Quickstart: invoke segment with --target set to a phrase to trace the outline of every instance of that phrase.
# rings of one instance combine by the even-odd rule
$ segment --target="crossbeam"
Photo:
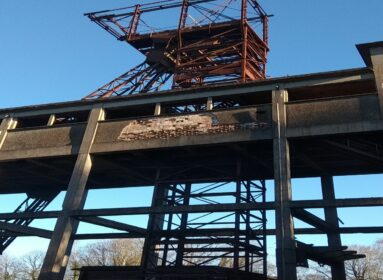
[[[74,239],[78,240],[99,239],[117,239],[132,238],[134,239],[143,237],[138,233],[126,232],[128,233],[96,233],[78,234],[74,235]],[[354,234],[358,233],[363,234],[374,234],[383,233],[383,226],[374,226],[372,227],[345,227],[339,228],[338,232],[342,234]],[[32,230],[31,231],[22,229],[23,232],[19,231],[11,232],[7,233],[7,235],[18,237],[32,236],[36,236],[44,238],[49,235],[45,233],[38,235]],[[213,235],[217,237],[221,235],[226,236],[233,233],[226,230],[228,229],[215,229],[213,230],[202,230],[199,235],[202,236],[209,236]],[[323,232],[317,229],[313,228],[296,228],[294,232],[298,235],[314,235],[323,234]],[[272,236],[275,235],[275,229],[266,229],[266,235]],[[184,234],[186,236],[194,236],[195,233],[186,231]],[[175,232],[169,236],[177,237],[179,233]],[[243,231],[242,234],[246,234]],[[218,239],[217,242],[221,240]]]
[[[311,225],[325,233],[333,232],[334,229],[325,221],[316,216],[302,208],[293,208],[292,211],[293,216],[310,225]]]
[[[52,231],[47,230],[29,226],[25,226],[21,225],[8,223],[4,222],[0,222],[0,231],[4,230],[8,231],[25,236],[25,235],[34,236],[50,239],[52,235]],[[2,233],[0,233],[1,237]]]
[[[212,205],[197,205],[166,207],[135,207],[123,208],[101,209],[91,209],[74,211],[70,211],[70,215],[75,217],[98,216],[112,216],[135,215],[157,213],[180,213],[187,212],[191,213],[216,212],[225,212],[245,210],[275,210],[275,202],[243,203],[239,205],[231,203]],[[337,199],[333,201],[315,200],[308,200],[292,201],[287,204],[293,208],[319,208],[338,207],[342,208],[357,207],[368,207],[383,206],[383,197],[371,197],[369,198],[359,198]],[[0,220],[8,219],[27,218],[41,219],[52,218],[56,218],[62,213],[59,211],[46,211],[38,213],[0,213]]]
[[[143,236],[147,233],[146,229],[139,227],[114,221],[98,217],[80,217],[79,220],[83,222],[94,224],[96,225],[114,229],[126,231],[133,233],[139,234]]]

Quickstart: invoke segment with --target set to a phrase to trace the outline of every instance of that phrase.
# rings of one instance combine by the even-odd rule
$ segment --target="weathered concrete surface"
[[[348,97],[344,98],[319,100],[313,100],[291,103],[288,104],[287,109],[287,122],[289,128],[304,127],[310,127],[320,125],[342,124],[366,121],[375,121],[380,119],[379,105],[377,95],[365,95],[367,96]]]
[[[373,66],[376,84],[379,100],[380,110],[383,117],[383,42],[380,47],[374,47],[370,49],[370,53]]]
[[[380,117],[379,104],[377,94],[370,94],[351,97],[345,97],[333,99],[315,100],[310,100],[298,102],[292,102],[287,105],[287,125],[288,129],[287,133],[288,137],[298,137],[328,135],[373,131],[378,131],[383,129],[383,123]]]
[[[185,114],[174,116],[155,116],[148,118],[140,118],[125,120],[114,120],[101,122],[91,152],[97,153],[117,151],[173,147],[248,141],[267,140],[272,138],[270,126],[271,121],[271,105],[260,105],[243,108],[219,111],[202,112],[197,114]],[[379,100],[377,94],[369,94],[330,99],[307,100],[287,103],[287,137],[297,137],[375,131],[383,130],[383,123],[380,118]],[[7,131],[3,146],[0,152],[0,160],[47,157],[54,156],[73,155],[77,154],[85,127],[84,123],[61,126],[52,126],[11,130]],[[174,121],[174,126],[170,125]],[[195,125],[190,124],[195,121]]]
[[[65,155],[74,155],[78,153],[79,147],[85,130],[86,124],[75,124],[59,127],[50,127],[22,129],[13,130],[9,131],[0,153],[0,160],[36,157],[60,156]]]
[[[92,165],[92,161],[90,153],[90,149],[93,143],[97,129],[99,121],[104,118],[104,112],[102,108],[95,108],[91,112],[79,153],[68,187],[63,204],[62,215],[57,219],[55,227],[39,276],[39,280],[46,280],[63,279],[66,269],[73,244],[73,240],[72,235],[76,233],[78,227],[79,221],[70,216],[69,211],[78,210],[82,209],[85,203],[87,192],[85,188],[88,180]]]
[[[164,147],[196,145],[218,143],[271,139],[271,106],[258,106],[244,109],[239,109],[220,111],[208,113],[198,113],[194,114],[163,117],[144,118],[135,120],[117,121],[113,121],[101,123],[92,149],[92,153],[107,151],[129,150],[155,148]]]
[[[296,260],[296,246],[294,236],[294,230],[293,217],[288,203],[292,200],[291,177],[290,150],[286,133],[287,125],[287,115],[286,104],[288,101],[288,92],[285,90],[275,90],[273,93],[273,144],[274,166],[274,175],[275,201],[277,205],[275,212],[276,236],[276,259],[278,279],[283,280],[292,280],[297,279]]]

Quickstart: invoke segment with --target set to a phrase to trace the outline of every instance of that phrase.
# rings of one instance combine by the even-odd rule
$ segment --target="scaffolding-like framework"
[[[266,67],[268,48],[268,16],[256,0],[169,0],[146,4],[139,4],[130,7],[86,14],[90,19],[119,40],[125,41],[142,53],[146,57],[145,61],[88,95],[84,99],[93,99],[157,91],[167,83],[173,77],[171,88],[186,88],[223,83],[237,83],[262,79],[266,79]],[[163,28],[163,22],[152,23],[156,17],[161,17],[162,21],[166,21],[164,14],[172,18],[178,18],[178,25],[170,28]],[[153,23],[156,27],[150,27]]]
[[[268,16],[256,0],[220,0],[189,0],[177,1],[171,0],[147,4],[139,4],[125,8],[85,14],[94,22],[121,41],[125,41],[146,56],[145,61],[88,95],[85,99],[93,99],[158,91],[172,78],[171,88],[186,88],[224,83],[237,83],[262,79],[266,79],[266,64],[268,48]],[[263,209],[259,211],[238,211],[221,214],[213,213],[203,213],[199,215],[181,214],[151,215],[149,221],[150,235],[146,238],[142,263],[142,267],[147,268],[218,265],[225,259],[228,268],[267,275],[266,231],[266,213]],[[223,200],[234,199],[234,203],[250,203],[265,202],[265,181],[243,181],[239,179],[235,182],[219,182],[196,187],[191,184],[158,185],[152,205],[163,206],[191,205],[192,201],[201,201],[207,204],[216,204]],[[153,14],[158,12],[171,14],[172,9],[178,17],[178,25],[173,29],[148,26],[153,20]],[[206,108],[205,104],[196,106],[172,106],[171,112],[193,112]],[[228,100],[215,104],[215,108],[235,106],[236,102]],[[199,19],[193,16],[193,12],[203,16]],[[261,32],[261,38],[257,33],[256,28]],[[176,230],[178,237],[173,237]],[[221,191],[226,188],[231,191]],[[144,18],[149,15],[149,19]]]
[[[145,239],[143,265],[148,268],[157,268],[192,266],[199,267],[208,265],[213,266],[228,267],[238,270],[265,275],[267,274],[266,232],[266,210],[249,211],[244,209],[243,211],[231,211],[220,213],[210,212],[204,213],[160,214],[152,214],[149,219],[149,236]],[[212,205],[230,201],[237,204],[246,203],[256,203],[265,202],[265,181],[238,180],[234,182],[226,182],[206,184],[162,184],[157,186],[152,205],[173,207],[182,206],[187,207],[197,202]]]

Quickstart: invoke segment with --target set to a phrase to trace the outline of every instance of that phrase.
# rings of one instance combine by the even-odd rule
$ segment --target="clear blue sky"
[[[119,42],[110,35],[84,17],[82,13],[130,5],[135,1],[119,0],[36,0],[32,1],[22,0],[0,0],[0,108],[80,99],[87,94],[142,61],[142,57],[125,43]],[[271,76],[280,76],[364,66],[354,46],[356,43],[383,40],[383,26],[381,19],[383,1],[379,0],[362,1],[358,0],[282,0],[263,0],[261,2],[267,11],[275,15],[271,20],[270,33],[270,52],[268,69]]]
[[[101,10],[130,5],[135,1],[119,0],[33,0],[0,0],[0,108],[74,100],[80,99],[90,92],[136,65],[144,59],[140,55],[125,43],[119,42],[82,15],[86,12]],[[270,52],[268,68],[268,75],[274,77],[357,67],[364,66],[354,44],[383,40],[383,26],[382,22],[383,0],[362,1],[358,0],[263,0],[261,2],[267,11],[275,15],[270,22]],[[336,178],[337,197],[353,197],[363,188],[363,196],[382,196],[382,187],[383,176]],[[125,201],[138,202],[137,198],[148,197],[150,190],[142,189],[139,194],[126,190],[123,195],[112,191],[92,192],[87,207],[95,207],[102,201],[116,201],[115,206],[126,206]],[[358,219],[362,225],[376,225],[376,218],[383,215],[383,208],[373,208],[360,211],[341,209],[340,215],[346,226],[353,226]],[[294,199],[320,198],[318,179],[293,181]],[[44,248],[48,243],[39,239],[21,238],[8,250],[12,254],[21,254],[28,250]],[[371,243],[383,235],[363,235],[363,239],[358,236],[342,236],[347,243]],[[0,211],[9,211],[21,198],[4,196],[0,198]],[[35,222],[34,226],[52,228],[53,223]],[[58,199],[49,209],[59,209],[61,201]],[[268,196],[273,197],[271,191]]]

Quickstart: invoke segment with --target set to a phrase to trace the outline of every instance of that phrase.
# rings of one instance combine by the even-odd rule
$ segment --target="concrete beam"
[[[275,202],[268,202],[264,203],[242,203],[238,205],[234,203],[228,203],[212,205],[199,205],[179,206],[141,207],[118,208],[102,209],[97,209],[77,210],[69,211],[69,215],[75,217],[109,216],[139,215],[155,213],[182,213],[186,212],[193,213],[216,212],[224,212],[254,210],[273,210],[277,207]],[[292,208],[321,208],[336,207],[340,208],[359,207],[368,207],[383,206],[383,197],[371,197],[369,198],[360,198],[338,199],[333,201],[315,200],[290,201],[285,204]],[[61,215],[61,211],[43,211],[45,212],[31,213],[0,213],[0,220],[13,219],[47,219],[56,218]]]
[[[11,223],[4,222],[0,222],[0,229],[9,231],[23,235],[34,236],[50,239],[52,235],[52,231],[37,228],[28,226],[24,226]]]
[[[77,234],[73,235],[73,240],[101,239],[111,239],[134,238],[132,239],[142,238],[142,234],[138,233],[128,232],[130,233],[97,233]],[[383,233],[383,226],[376,226],[372,227],[343,227],[338,229],[340,234],[353,234],[357,233],[364,234],[372,234]],[[23,236],[36,236],[44,238],[50,238],[52,233],[51,231],[44,232],[47,230],[41,229],[28,227],[29,228],[16,231],[10,231],[8,235],[16,237]],[[197,232],[190,232],[189,230],[185,231],[185,236],[213,236],[226,236],[232,234],[234,234],[226,229],[214,229],[214,231],[208,230],[200,230]],[[295,228],[295,235],[313,235],[324,234],[321,230],[313,228]],[[266,235],[274,236],[276,233],[276,229],[266,229]],[[163,232],[160,232],[161,236],[171,236],[178,237],[177,232],[173,232],[167,235]],[[34,231],[34,228],[41,232]],[[246,232],[241,232],[241,234],[246,234]]]
[[[294,217],[299,219],[304,222],[316,228],[325,233],[333,232],[333,228],[325,221],[305,210],[300,208],[294,208],[291,210]]]
[[[87,234],[76,234],[73,238],[77,240],[100,239],[116,239],[131,238],[135,239],[137,238],[141,238],[141,234],[129,233],[91,233]],[[185,237],[205,236],[209,237],[210,236],[227,236],[234,235],[234,232],[231,232],[226,229],[219,229],[207,230],[201,229],[197,231],[199,232],[193,231],[191,232],[187,230],[184,234]],[[370,234],[383,233],[383,226],[379,227],[347,227],[339,228],[339,232],[342,234],[356,234],[354,233]],[[294,230],[296,235],[316,235],[324,233],[318,229],[312,228],[298,228]],[[167,235],[163,232],[160,232],[161,236],[174,236],[175,238],[178,236],[178,232],[173,231]],[[273,237],[276,233],[276,229],[267,229],[266,234]],[[244,232],[240,234],[247,234]]]
[[[94,224],[96,225],[114,229],[126,231],[143,236],[147,233],[146,229],[139,227],[114,221],[98,217],[80,217],[79,220],[83,222]]]
[[[289,207],[304,208],[331,208],[336,207],[340,208],[349,207],[366,207],[383,206],[383,197],[372,197],[368,198],[350,198],[346,199],[324,200],[311,200],[293,201],[289,202]]]
[[[276,85],[286,88],[294,88],[341,83],[365,80],[371,80],[375,77],[368,68],[360,68],[358,69],[352,69],[287,77],[268,79],[264,81],[258,81],[241,85],[232,85],[211,87],[205,90],[198,89],[188,89],[165,91],[155,95],[151,94],[143,94],[131,96],[89,101],[90,100],[40,105],[42,106],[33,106],[0,110],[0,118],[12,112],[17,117],[35,116],[40,115],[63,113],[76,111],[89,110],[97,104],[102,104],[103,108],[107,109],[131,106],[160,103],[190,100],[221,96],[235,95],[239,94],[272,91]]]

